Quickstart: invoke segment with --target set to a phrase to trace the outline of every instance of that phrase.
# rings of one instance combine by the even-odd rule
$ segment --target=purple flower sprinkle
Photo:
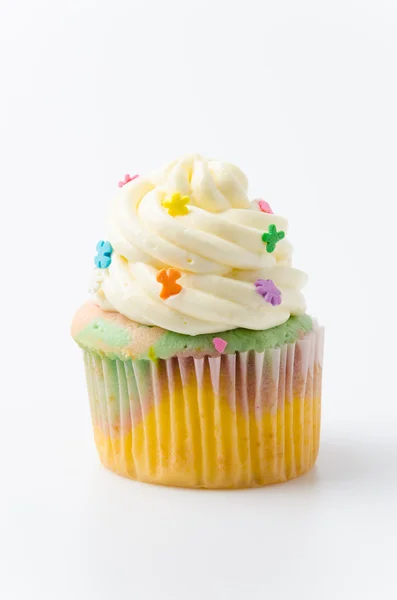
[[[266,280],[262,279],[258,279],[255,283],[257,293],[263,297],[265,301],[271,304],[272,306],[276,306],[281,304],[281,292],[275,285],[272,280],[268,279]]]

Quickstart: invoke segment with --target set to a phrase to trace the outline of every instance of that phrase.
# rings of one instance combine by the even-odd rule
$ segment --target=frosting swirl
[[[259,211],[257,202],[250,202],[247,193],[247,178],[236,166],[193,155],[174,161],[161,170],[147,177],[140,177],[123,186],[117,195],[110,209],[108,238],[113,248],[111,265],[104,272],[100,288],[96,293],[96,301],[104,309],[116,311],[141,324],[159,326],[175,332],[192,335],[224,331],[240,327],[256,330],[264,330],[283,323],[292,315],[304,314],[305,302],[300,291],[306,281],[306,274],[291,267],[292,247],[286,238],[279,241],[273,253],[267,252],[262,237],[270,225],[276,225],[277,229],[287,230],[287,222],[283,217]],[[181,275],[178,281],[183,290],[165,299],[160,298],[161,286],[157,279],[158,271],[170,267],[179,270]],[[254,284],[259,279],[271,279],[281,293],[281,303],[274,306],[265,301],[257,291]],[[188,213],[182,216],[171,216],[164,207],[163,200],[176,192],[189,198]]]

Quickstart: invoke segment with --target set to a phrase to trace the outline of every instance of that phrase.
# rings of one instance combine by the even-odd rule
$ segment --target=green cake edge
[[[205,356],[219,356],[213,342],[214,338],[220,338],[228,342],[223,354],[231,354],[253,350],[257,352],[262,352],[267,349],[274,348],[293,343],[312,330],[313,324],[312,318],[308,314],[297,316],[291,316],[284,324],[265,330],[257,331],[240,328],[223,332],[193,336],[163,330],[152,345],[138,343],[134,343],[134,333],[126,328],[119,327],[103,318],[95,319],[76,334],[74,338],[81,348],[106,358],[126,360],[134,359],[153,360],[170,358],[174,356],[199,358]]]

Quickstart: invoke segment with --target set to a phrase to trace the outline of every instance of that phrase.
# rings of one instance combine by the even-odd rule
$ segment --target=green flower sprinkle
[[[267,243],[266,247],[267,253],[272,253],[275,249],[277,243],[285,237],[285,231],[277,231],[276,225],[272,224],[268,228],[268,232],[262,235],[262,240]]]

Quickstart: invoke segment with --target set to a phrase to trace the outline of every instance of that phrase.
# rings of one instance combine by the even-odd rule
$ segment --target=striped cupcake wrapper
[[[288,480],[304,473],[313,466],[318,453],[320,430],[321,384],[324,337],[324,328],[316,328],[296,342],[259,353],[252,351],[210,358],[171,358],[167,360],[113,360],[85,351],[84,356],[95,440],[102,463],[116,473],[142,481],[167,485],[208,488],[231,488],[254,487]]]

